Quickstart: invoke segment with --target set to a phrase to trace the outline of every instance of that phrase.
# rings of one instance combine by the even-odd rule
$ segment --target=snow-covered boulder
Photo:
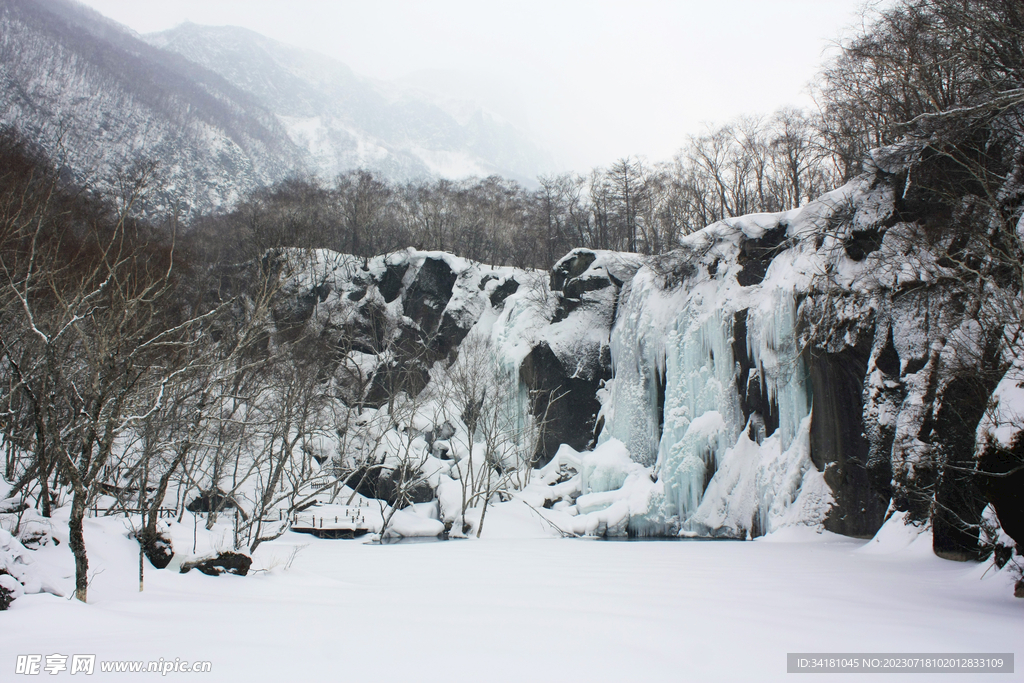
[[[0,528],[0,595],[0,606],[26,594],[45,592],[61,595],[60,591],[36,562],[30,551],[5,529]]]

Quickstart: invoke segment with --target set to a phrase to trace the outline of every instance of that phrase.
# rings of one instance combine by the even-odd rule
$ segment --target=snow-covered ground
[[[16,654],[96,654],[98,660],[209,660],[213,672],[197,677],[213,681],[786,681],[786,652],[1019,652],[1024,639],[1024,601],[1014,598],[1008,576],[986,571],[987,564],[948,562],[932,555],[928,533],[916,537],[903,525],[883,528],[876,541],[865,542],[793,527],[753,542],[688,540],[636,542],[551,538],[538,520],[499,505],[488,513],[491,533],[478,540],[370,545],[361,540],[322,540],[292,532],[257,549],[251,575],[212,577],[147,567],[145,592],[137,588],[137,545],[125,536],[123,518],[87,519],[86,530],[93,578],[88,605],[45,593],[25,595],[0,615],[3,637],[2,680],[21,680],[13,675]],[[66,542],[34,551],[35,560],[70,594],[73,568]],[[143,680],[155,674],[100,673],[98,664],[92,680]],[[947,674],[942,681],[1017,680],[1014,676]],[[176,547],[192,536],[192,523],[173,528]],[[200,519],[199,545],[217,545],[217,530],[204,536]],[[873,682],[908,678],[875,674],[863,677]]]

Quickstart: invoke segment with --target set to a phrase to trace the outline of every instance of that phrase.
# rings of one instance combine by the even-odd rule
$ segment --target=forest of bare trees
[[[455,181],[445,179],[398,184],[366,170],[350,171],[327,183],[315,177],[296,177],[248,196],[232,213],[198,219],[192,236],[219,257],[242,261],[272,246],[316,246],[367,257],[409,247],[450,252],[488,264],[547,268],[572,248],[581,247],[658,254],[675,248],[680,237],[721,219],[756,212],[771,212],[799,206],[841,182],[836,156],[825,147],[818,117],[790,108],[768,117],[747,117],[691,137],[687,146],[665,163],[630,156],[584,175],[572,173],[540,177],[535,189],[495,176]],[[230,254],[217,253],[226,243],[233,245]]]

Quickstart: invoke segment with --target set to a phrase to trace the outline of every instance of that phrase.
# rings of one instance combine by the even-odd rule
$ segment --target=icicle
[[[633,459],[647,467],[654,464],[659,442],[658,383],[664,364],[664,348],[660,341],[660,332],[653,326],[645,304],[650,292],[648,287],[642,287],[637,292],[635,283],[623,290],[617,321],[610,340],[614,379],[610,386],[611,400],[615,410],[600,437],[601,443],[613,437],[625,443]]]
[[[793,292],[777,288],[767,293],[765,304],[757,308],[751,309],[748,315],[748,332],[747,336],[748,352],[753,363],[758,368],[770,399],[777,404],[782,449],[787,450],[797,434],[801,421],[809,414],[811,405],[810,388],[805,365],[796,337],[796,307]]]

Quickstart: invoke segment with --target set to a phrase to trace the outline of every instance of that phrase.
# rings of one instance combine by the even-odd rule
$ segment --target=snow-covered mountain
[[[150,46],[127,29],[78,4],[64,0],[3,0],[0,4],[0,123],[14,126],[100,190],[115,190],[135,162],[154,161],[166,191],[154,196],[152,210],[168,210],[172,201],[190,208],[208,209],[232,203],[244,191],[277,180],[303,165],[303,151],[291,142],[283,125],[250,96],[222,78],[178,56]]]
[[[0,0],[0,125],[13,125],[89,184],[103,191],[120,191],[128,174],[145,162],[156,162],[161,190],[151,194],[146,213],[204,210],[231,205],[242,193],[297,173],[315,173],[327,178],[356,167],[371,168],[392,179],[499,174],[528,181],[549,168],[546,156],[513,126],[479,108],[451,113],[408,88],[375,86],[332,59],[281,44],[241,28],[187,25],[145,38],[72,0]]]
[[[286,45],[248,30],[231,26],[212,27],[187,23],[170,30],[145,36],[149,43],[178,54],[217,73],[258,100],[278,117],[295,143],[308,151],[314,168],[326,177],[357,167],[371,168],[395,179],[405,180],[430,175],[449,177],[498,174],[528,182],[551,167],[550,158],[511,124],[469,101],[444,102],[452,106],[439,106],[437,98],[419,90],[392,84],[376,84],[353,73],[345,64],[316,53]]]

